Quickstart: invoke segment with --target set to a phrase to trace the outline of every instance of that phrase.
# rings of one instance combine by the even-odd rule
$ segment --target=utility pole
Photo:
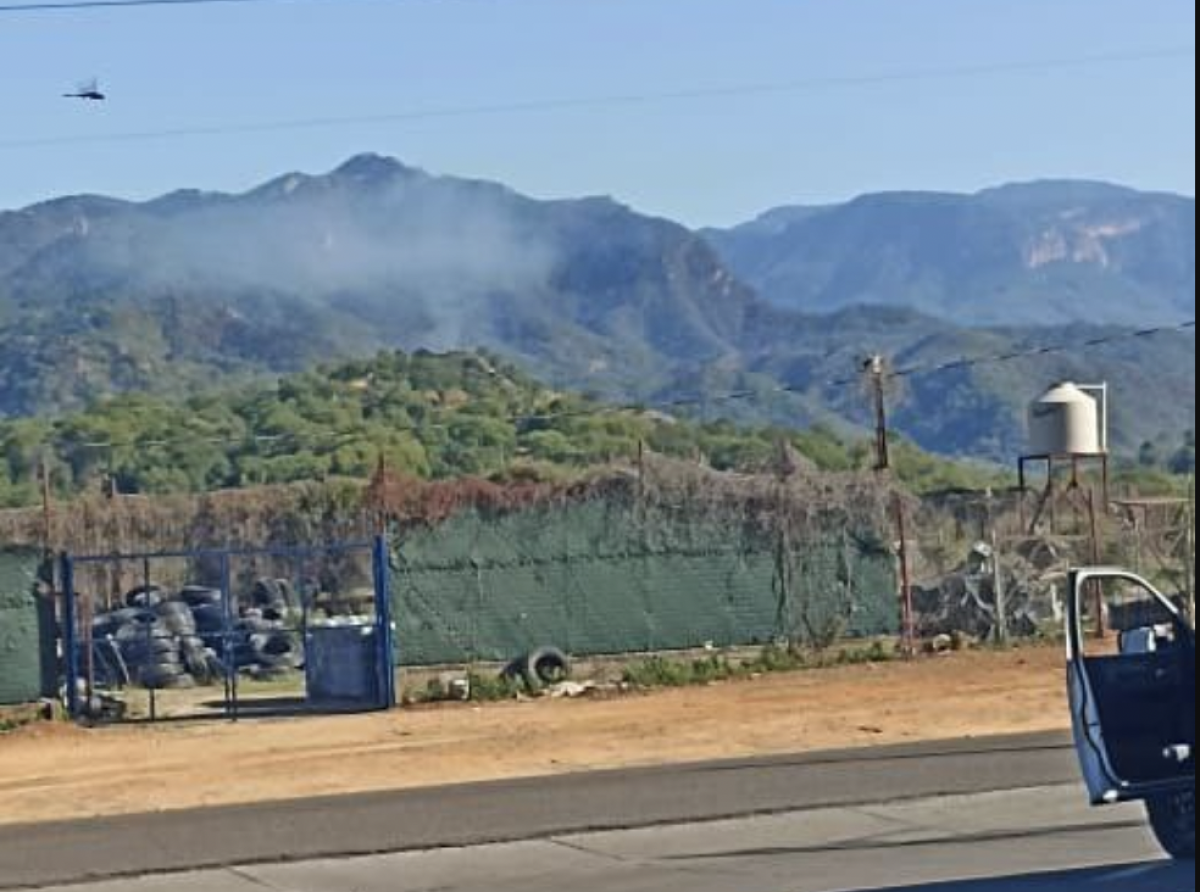
[[[898,541],[897,554],[899,562],[902,647],[904,654],[910,658],[916,655],[917,627],[911,572],[910,553],[905,502],[900,490],[895,489],[893,503]],[[876,426],[875,450],[876,456],[875,470],[881,474],[891,470],[891,462],[886,399],[887,361],[882,354],[874,354],[866,360],[863,366],[873,401]]]
[[[43,515],[43,521],[42,540],[44,557],[48,560],[51,558],[53,550],[53,521],[52,484],[49,457],[44,451],[39,461],[39,473]]]
[[[915,657],[917,650],[917,630],[915,606],[912,580],[905,504],[902,496],[898,491],[895,496],[894,504],[898,537],[898,552],[901,588],[900,598],[901,604],[902,649],[906,657]]]
[[[888,471],[891,466],[885,387],[886,379],[886,361],[882,355],[876,354],[867,360],[864,369],[870,377],[876,420],[876,471]]]

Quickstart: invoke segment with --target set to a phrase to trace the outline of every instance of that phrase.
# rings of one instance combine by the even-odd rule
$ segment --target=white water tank
[[[1030,442],[1032,455],[1055,456],[1097,456],[1107,452],[1099,401],[1074,383],[1068,382],[1056,386],[1033,403],[1030,412]]]

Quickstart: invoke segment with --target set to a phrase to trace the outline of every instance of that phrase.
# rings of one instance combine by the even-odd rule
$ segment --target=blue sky
[[[111,140],[107,137],[212,127],[222,130],[314,118],[396,115],[547,100],[650,95],[750,84],[790,83],[1187,48],[1195,41],[1194,0],[282,0],[272,3],[0,15],[0,208],[14,208],[63,193],[96,192],[140,199],[182,186],[239,191],[285,171],[327,171],[352,154],[374,150],[438,172],[496,179],[539,197],[609,194],[642,210],[700,225],[733,223],[777,204],[837,200],[885,188],[971,190],[1007,181],[1051,177],[1087,177],[1191,194],[1195,192],[1195,56],[1024,71],[569,109],[468,115],[290,130]],[[67,102],[57,95],[95,74],[113,96],[103,107]],[[19,145],[20,141],[60,139],[61,144]]]

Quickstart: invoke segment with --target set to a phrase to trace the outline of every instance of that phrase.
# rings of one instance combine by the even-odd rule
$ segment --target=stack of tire
[[[295,605],[292,588],[286,580],[265,579],[260,581],[254,586],[251,597],[252,606],[245,611],[236,628],[239,635],[239,644],[236,653],[237,667],[258,680],[268,680],[284,676],[303,665],[294,636],[286,631],[286,618]]]
[[[167,600],[160,589],[146,586],[127,595],[125,608],[96,618],[92,630],[93,650],[98,677],[117,686],[135,685],[154,690],[186,689],[211,683],[215,669],[213,657],[198,636],[192,610],[182,601]]]
[[[126,596],[126,607],[97,617],[92,628],[92,650],[97,681],[114,687],[138,686],[154,690],[174,690],[214,684],[237,671],[262,679],[279,678],[302,665],[294,636],[285,630],[285,620],[291,607],[290,586],[270,579],[255,585],[252,606],[239,618],[227,617],[221,590],[189,585],[173,598],[155,586],[137,588]]]

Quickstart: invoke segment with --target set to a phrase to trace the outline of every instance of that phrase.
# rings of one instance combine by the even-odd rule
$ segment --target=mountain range
[[[180,191],[143,204],[79,195],[0,215],[0,416],[62,413],[131,389],[180,394],[392,347],[423,351],[482,346],[514,360],[556,386],[582,389],[607,399],[687,407],[710,416],[851,428],[870,422],[865,399],[853,380],[865,355],[885,352],[903,367],[1120,335],[1126,328],[1194,318],[1195,202],[1092,184],[1047,183],[1003,188],[974,196],[874,195],[838,207],[781,209],[734,230],[697,232],[670,221],[648,217],[607,198],[540,202],[493,183],[430,175],[389,158],[363,154],[326,175],[287,174],[242,195]],[[1177,333],[995,365],[969,366],[910,378],[894,397],[896,426],[920,444],[943,453],[1006,459],[1021,449],[1023,404],[1059,377],[1107,378],[1115,384],[1115,443],[1124,448],[1194,427],[1194,333]]]
[[[1170,323],[1194,314],[1196,277],[1196,212],[1193,198],[1145,193],[1101,183],[1049,181],[991,189],[974,195],[903,193],[871,195],[837,206],[780,208],[736,229],[705,233],[731,270],[776,306],[813,312],[831,312],[857,305],[901,306],[974,326],[1071,324],[1079,321],[1137,326]]]

